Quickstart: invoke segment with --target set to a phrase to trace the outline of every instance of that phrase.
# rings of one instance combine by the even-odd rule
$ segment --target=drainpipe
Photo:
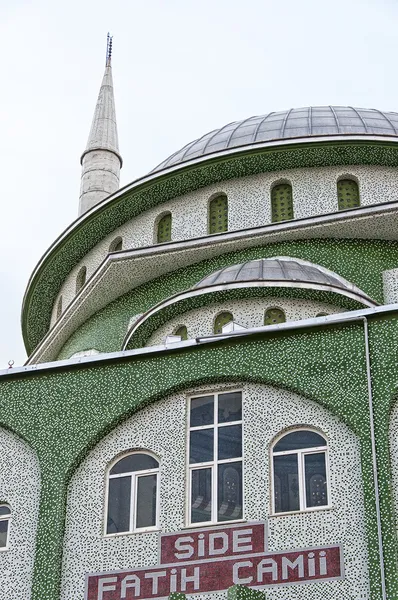
[[[368,398],[371,443],[372,451],[372,461],[375,496],[376,515],[379,552],[380,568],[382,595],[383,600],[387,600],[385,579],[384,556],[382,534],[380,507],[377,461],[375,435],[374,423],[373,400],[369,346],[368,323],[368,319],[364,316],[358,318],[362,320],[364,327],[365,347],[366,367],[367,376]]]

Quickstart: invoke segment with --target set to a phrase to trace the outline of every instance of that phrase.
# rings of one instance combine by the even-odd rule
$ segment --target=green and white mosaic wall
[[[72,270],[61,287],[52,312],[51,325],[57,320],[57,303],[61,295],[64,310],[76,295],[76,277],[81,267],[86,265],[88,278],[94,273],[106,256],[114,239],[121,237],[123,241],[123,250],[153,245],[156,241],[158,217],[168,211],[172,216],[171,240],[176,241],[208,235],[208,209],[209,201],[216,193],[225,193],[228,198],[228,231],[260,226],[271,223],[271,187],[280,181],[290,181],[293,191],[294,218],[311,217],[338,211],[337,184],[339,179],[349,176],[354,177],[359,183],[361,207],[398,199],[397,173],[396,169],[380,166],[366,167],[358,165],[347,167],[339,167],[299,169],[260,174],[218,183],[196,190],[164,203],[141,214],[109,234],[86,255]]]
[[[155,345],[164,343],[166,336],[174,333],[178,326],[184,324],[187,328],[189,338],[214,334],[214,319],[220,312],[227,311],[233,313],[234,321],[245,328],[262,327],[264,323],[264,312],[271,307],[277,307],[283,310],[287,321],[292,321],[316,317],[319,313],[330,314],[343,311],[343,309],[330,304],[307,300],[289,299],[273,296],[262,299],[232,300],[223,304],[217,304],[189,311],[170,320],[167,324],[162,326],[151,336],[146,345]]]
[[[391,486],[391,491],[394,502],[394,513],[397,532],[398,537],[398,402],[392,408],[390,423],[390,436],[389,443],[390,441],[391,464],[392,473]]]
[[[313,402],[289,391],[266,386],[235,382],[232,389],[242,389],[243,393],[244,516],[248,520],[265,520],[269,517],[270,495],[270,463],[269,448],[275,437],[289,427],[300,425],[317,428],[327,437],[329,447],[331,508],[307,513],[271,517],[269,521],[269,550],[274,551],[339,543],[343,544],[346,569],[345,580],[304,585],[289,586],[289,598],[293,600],[314,600],[320,597],[329,600],[342,596],[347,600],[366,600],[370,597],[363,492],[361,477],[359,441],[350,429],[329,411]],[[158,564],[159,533],[140,533],[103,538],[105,479],[107,465],[120,453],[134,449],[145,449],[155,454],[160,462],[160,530],[164,532],[178,531],[185,526],[186,496],[186,459],[187,393],[179,392],[146,408],[117,427],[99,443],[78,468],[69,485],[64,550],[61,600],[78,599],[83,598],[85,573],[154,565]],[[267,599],[282,600],[286,599],[286,587],[267,589]],[[229,389],[225,384],[210,389],[214,391]],[[207,387],[200,386],[191,391],[203,393]],[[211,598],[225,598],[227,594],[214,594]]]
[[[0,427],[0,505],[3,501],[8,504],[11,510],[11,519],[9,529],[9,549],[0,549],[0,600],[29,600],[31,596],[35,550],[35,542],[38,519],[40,490],[40,472],[38,459],[33,449],[26,442],[19,438],[12,432]],[[0,413],[4,412],[4,406],[0,405]]]
[[[68,366],[51,371],[20,374],[8,373],[0,379],[0,426],[13,430],[28,443],[37,454],[42,474],[42,486],[32,600],[59,600],[62,554],[68,484],[73,498],[74,473],[78,477],[84,472],[85,458],[102,446],[102,441],[127,419],[140,419],[139,409],[155,402],[152,408],[156,416],[156,405],[177,392],[211,383],[215,386],[240,382],[275,388],[280,398],[288,398],[281,389],[289,390],[301,397],[297,400],[309,408],[304,418],[329,423],[327,435],[346,435],[345,439],[359,439],[364,498],[366,537],[371,595],[371,600],[380,600],[380,571],[374,501],[363,329],[361,323],[342,326],[272,335],[264,332],[251,339],[239,339],[209,344],[195,348],[137,357],[127,357],[100,364]],[[384,317],[370,323],[370,340],[383,532],[388,600],[398,600],[396,559],[397,543],[390,484],[391,474],[388,438],[391,405],[396,393],[396,343],[398,328],[396,317]],[[307,523],[297,518],[289,533],[293,540],[300,535],[300,528]],[[264,493],[265,486],[249,484],[248,494]],[[354,457],[351,453],[348,467],[357,478]],[[363,524],[352,534],[363,540]],[[339,424],[340,433],[334,434],[334,422]],[[286,411],[280,425],[287,424]],[[349,527],[341,515],[342,527]],[[257,399],[257,409],[261,412],[262,406]],[[72,543],[67,536],[66,549]],[[357,452],[355,442],[350,451]],[[258,430],[252,437],[262,436]],[[311,590],[310,584],[302,589]],[[176,489],[177,499],[181,491]],[[278,428],[278,421],[272,427]]]

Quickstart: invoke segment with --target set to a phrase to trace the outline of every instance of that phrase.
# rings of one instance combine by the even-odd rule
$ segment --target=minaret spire
[[[122,160],[119,150],[111,64],[112,50],[112,36],[108,33],[107,38],[106,59],[105,70],[97,101],[91,128],[86,148],[81,158],[82,169],[80,197],[79,215],[84,213],[119,188],[120,169],[122,165]]]

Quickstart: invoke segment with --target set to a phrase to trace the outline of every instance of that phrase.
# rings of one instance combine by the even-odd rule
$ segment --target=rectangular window
[[[189,506],[189,524],[213,523],[237,520],[243,518],[242,434],[242,392],[229,392],[190,398],[189,408],[189,479],[190,483]]]

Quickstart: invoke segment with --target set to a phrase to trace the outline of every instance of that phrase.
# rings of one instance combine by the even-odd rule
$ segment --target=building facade
[[[398,600],[397,538],[398,480],[398,406],[396,401],[398,321],[398,114],[346,107],[311,107],[267,114],[226,125],[185,146],[145,176],[119,190],[119,173],[122,163],[117,136],[110,49],[87,147],[83,155],[79,218],[51,245],[31,276],[23,302],[22,327],[29,358],[25,366],[0,373],[0,600],[99,600],[161,598],[180,593],[221,600],[234,583],[261,590],[270,600]]]

